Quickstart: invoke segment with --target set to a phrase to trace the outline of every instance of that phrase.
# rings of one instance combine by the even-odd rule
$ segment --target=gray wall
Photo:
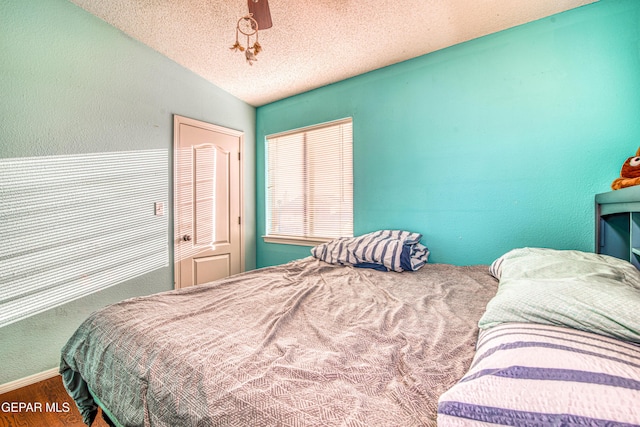
[[[171,198],[172,174],[173,113],[245,132],[244,187],[246,269],[255,268],[255,152],[254,145],[255,109],[65,0],[0,0],[0,176],[11,159],[40,159],[46,156],[72,157],[87,153],[149,152],[166,151],[166,173],[159,173],[154,184],[165,189],[167,240],[167,260],[164,266],[85,297],[0,328],[0,385],[5,383],[57,367],[60,348],[86,316],[100,307],[130,297],[168,290],[173,288],[172,245],[173,222]],[[0,181],[0,220],[10,218],[6,207],[20,205],[22,195],[5,191]],[[0,258],[0,277],[17,273],[6,270],[12,249],[4,247],[5,258]],[[108,220],[126,225],[131,219],[126,210],[119,209]],[[24,185],[32,193],[45,192],[48,186],[30,182]],[[16,225],[9,233],[15,235],[30,232]],[[106,199],[119,196],[114,188]],[[55,230],[57,224],[52,220],[50,227]]]

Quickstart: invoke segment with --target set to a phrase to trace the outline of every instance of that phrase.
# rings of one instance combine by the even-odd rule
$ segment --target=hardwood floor
[[[0,395],[0,427],[81,427],[85,425],[73,400],[65,391],[60,375],[56,377],[25,387]],[[91,427],[108,427],[107,423],[103,421],[100,412]]]

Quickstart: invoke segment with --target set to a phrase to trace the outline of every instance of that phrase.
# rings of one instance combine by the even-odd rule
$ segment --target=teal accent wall
[[[487,263],[514,247],[533,246],[594,251],[594,194],[608,191],[611,181],[618,176],[623,161],[640,147],[640,3],[636,0],[603,0],[586,6],[471,41],[257,108],[257,266],[262,267],[309,255],[309,248],[264,243],[265,190],[264,137],[269,134],[345,117],[353,117],[354,151],[354,226],[356,235],[383,228],[399,228],[424,233],[423,242],[431,249],[431,262],[465,265]]]
[[[245,132],[244,162],[246,246],[246,269],[255,268],[255,109],[83,10],[66,0],[0,0],[0,161],[8,159],[146,150],[166,150],[168,171],[158,176],[158,187],[166,188],[169,257],[172,257],[173,220],[171,198],[172,178],[173,113]],[[94,310],[126,298],[173,289],[173,259],[167,259],[167,266],[51,310],[0,328],[0,385],[57,367],[61,348],[80,323]],[[127,223],[127,214],[121,214],[114,222]],[[7,196],[0,191],[0,222],[2,214],[2,198]]]

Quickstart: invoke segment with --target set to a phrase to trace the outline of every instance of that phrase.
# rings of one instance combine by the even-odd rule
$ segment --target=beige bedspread
[[[487,266],[458,267],[430,263],[417,272],[386,272],[331,265],[310,257],[289,264],[252,271],[206,285],[129,300],[101,309],[85,321],[63,349],[61,368],[64,378],[82,379],[122,425],[133,426],[403,426],[435,426],[437,398],[467,372],[478,333],[477,322],[497,288],[497,281],[489,275]]]

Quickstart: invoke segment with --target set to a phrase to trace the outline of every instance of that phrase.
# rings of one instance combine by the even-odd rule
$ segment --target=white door
[[[175,115],[174,120],[174,149],[175,157],[174,174],[175,217],[174,221],[175,273],[175,288],[181,288],[204,283],[238,273],[243,270],[241,212],[242,194],[240,161],[243,133],[233,130]]]

